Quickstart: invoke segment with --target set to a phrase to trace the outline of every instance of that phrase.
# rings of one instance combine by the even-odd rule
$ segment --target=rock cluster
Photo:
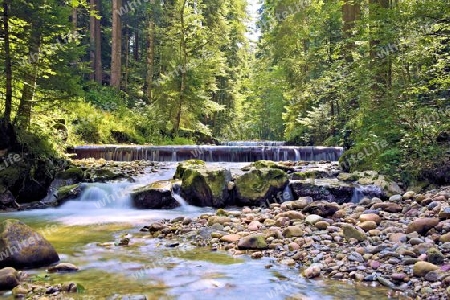
[[[142,231],[149,231],[154,238],[162,238],[178,241],[188,241],[195,245],[227,250],[234,255],[248,254],[253,258],[270,257],[282,264],[298,268],[300,273],[307,278],[327,277],[338,280],[352,280],[382,285],[409,297],[425,299],[447,299],[450,295],[450,217],[447,213],[450,200],[450,188],[444,188],[423,194],[410,192],[390,198],[390,201],[382,201],[378,198],[365,199],[359,204],[349,203],[339,204],[324,202],[315,202],[307,198],[281,203],[273,203],[269,209],[259,207],[251,209],[247,207],[239,211],[218,210],[215,214],[206,214],[194,219],[180,217],[171,221],[165,220],[144,227]]]

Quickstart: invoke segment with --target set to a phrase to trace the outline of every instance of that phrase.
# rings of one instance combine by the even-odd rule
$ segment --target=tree
[[[9,23],[9,0],[3,0],[3,17],[4,39],[5,63],[6,84],[5,91],[6,89],[5,98],[5,107],[3,115],[3,120],[7,126],[11,122],[12,104],[12,67],[10,46]]]
[[[121,85],[122,73],[122,27],[121,16],[119,12],[122,8],[122,0],[114,0],[112,10],[112,37],[111,60],[111,78],[110,85],[116,89],[120,89]]]

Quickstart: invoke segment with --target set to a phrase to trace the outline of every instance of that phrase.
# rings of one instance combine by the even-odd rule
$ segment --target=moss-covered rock
[[[2,254],[2,258],[0,261],[0,268],[6,267],[23,268],[33,268],[47,266],[58,261],[59,257],[52,245],[40,234],[34,231],[34,230],[18,220],[6,220],[0,223],[0,253]]]
[[[141,209],[172,209],[180,206],[180,204],[173,196],[173,185],[171,181],[158,181],[151,184],[135,190],[131,194],[131,198],[135,207]]]
[[[272,198],[278,199],[289,182],[287,174],[280,169],[274,168],[259,168],[261,169],[252,168],[250,171],[236,178],[237,203],[243,205],[260,205],[267,201],[273,202]]]
[[[77,167],[70,167],[70,168],[64,171],[57,175],[58,180],[59,179],[66,180],[71,180],[75,183],[81,182],[84,178],[85,175],[83,170],[81,168]]]
[[[176,170],[174,177],[176,179],[182,179],[185,171],[187,169],[200,169],[205,167],[206,165],[207,164],[203,161],[201,160],[197,160],[193,159],[195,160],[189,160],[179,163]]]
[[[59,188],[57,191],[56,195],[57,203],[61,204],[68,200],[77,198],[81,193],[82,192],[81,185],[79,184],[74,184],[72,185],[64,186]]]
[[[313,181],[309,180],[294,180],[290,182],[290,186],[293,192],[296,197],[311,197],[314,201],[323,200],[331,202],[343,203],[350,202],[354,193],[355,189],[354,187],[346,183],[335,180],[322,179]]]
[[[241,250],[263,250],[268,248],[264,235],[258,234],[254,235],[251,235],[241,238],[238,243],[237,247]]]
[[[208,166],[202,161],[195,160],[182,163],[178,166],[175,178],[182,178],[181,195],[190,204],[203,207],[206,206],[220,208],[230,204],[232,199],[231,194],[228,188],[228,184],[232,179],[230,171],[221,167]]]
[[[242,168],[243,171],[248,171],[252,169],[252,168],[261,169],[266,168],[275,169],[279,169],[285,171],[292,171],[295,169],[291,166],[286,165],[282,162],[276,162],[268,160],[260,160],[254,162],[247,166]]]

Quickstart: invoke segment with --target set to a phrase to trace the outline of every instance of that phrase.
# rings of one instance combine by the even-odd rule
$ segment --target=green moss
[[[80,168],[76,167],[72,167],[59,174],[57,177],[64,180],[68,180],[72,179],[78,181],[82,181],[84,177],[84,171]]]
[[[264,198],[266,193],[271,187],[275,187],[277,189],[281,189],[285,185],[288,180],[287,174],[283,171],[279,169],[272,169],[264,168],[262,169],[254,169],[247,173],[237,178],[236,183],[237,188],[241,198],[254,199],[260,199]]]
[[[188,160],[178,164],[174,177],[176,179],[182,179],[185,171],[187,168],[193,169],[201,168],[207,165],[206,164],[204,161],[200,160]]]
[[[59,201],[66,200],[72,197],[76,197],[78,193],[77,192],[76,190],[79,188],[79,184],[72,184],[74,185],[64,186],[62,187],[57,190],[57,200]]]

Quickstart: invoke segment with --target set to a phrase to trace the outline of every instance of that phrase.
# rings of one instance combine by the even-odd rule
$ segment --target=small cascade
[[[364,197],[365,196],[360,186],[355,186],[351,200],[352,203],[358,204]]]
[[[222,145],[227,146],[240,147],[245,146],[249,146],[253,147],[258,146],[273,147],[277,147],[284,146],[286,142],[282,141],[229,141],[222,143]]]
[[[64,209],[70,208],[82,210],[87,209],[101,209],[105,208],[114,209],[118,209],[131,208],[131,200],[128,188],[129,183],[92,183],[90,184],[86,184],[80,196],[76,199],[67,202],[60,207]]]
[[[78,159],[90,158],[120,161],[144,160],[174,162],[192,159],[201,159],[207,162],[252,162],[266,159],[270,160],[297,161],[303,160],[315,161],[324,160],[333,161],[337,161],[343,152],[343,148],[339,147],[321,147],[271,146],[210,146],[206,145],[194,146],[133,146],[105,145],[103,146],[79,146],[74,148],[74,153],[76,153]]]
[[[301,160],[301,156],[299,151],[298,149],[294,149],[295,157],[295,161],[299,161]]]
[[[353,203],[358,203],[365,197],[371,198],[376,197],[380,198],[383,194],[382,188],[376,185],[363,185],[355,184],[354,186],[354,190],[351,201]]]

